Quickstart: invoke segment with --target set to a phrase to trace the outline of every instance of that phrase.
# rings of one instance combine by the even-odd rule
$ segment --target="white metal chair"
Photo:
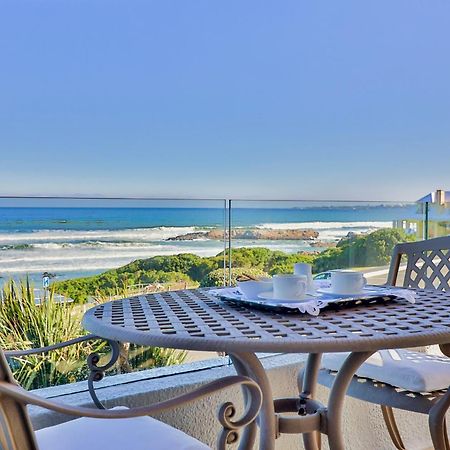
[[[227,444],[237,439],[237,432],[240,428],[249,424],[253,425],[260,408],[262,400],[261,392],[257,384],[249,378],[241,376],[229,376],[204,385],[194,391],[154,405],[129,409],[125,408],[116,408],[112,410],[101,410],[92,408],[67,406],[32,394],[15,383],[4,353],[0,348],[0,450],[92,450],[100,448],[111,450],[203,450],[209,447],[181,431],[148,416],[209,396],[215,392],[235,386],[241,386],[246,392],[248,400],[247,407],[241,418],[233,419],[234,409],[232,403],[227,403],[219,409],[219,420],[222,426],[222,431],[216,448],[224,449]],[[68,415],[82,417],[74,420],[34,432],[27,411],[27,405],[34,405]]]
[[[403,349],[401,350],[385,350],[376,353],[360,367],[350,385],[347,394],[352,397],[380,405],[389,434],[396,448],[400,450],[405,449],[393,412],[393,408],[428,414],[430,430],[434,447],[440,450],[450,450],[445,423],[445,414],[450,404],[450,358]],[[387,285],[397,285],[399,270],[402,257],[407,258],[403,287],[450,291],[450,235],[425,241],[399,244],[395,247],[387,281]],[[320,384],[331,387],[336,374],[348,354],[325,354],[322,359],[322,366],[318,380]],[[450,347],[440,346],[443,353],[450,356]]]

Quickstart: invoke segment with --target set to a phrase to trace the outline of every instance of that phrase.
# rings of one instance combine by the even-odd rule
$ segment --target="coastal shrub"
[[[299,263],[304,263],[313,264],[316,257],[315,254],[300,253],[294,254],[287,254],[279,252],[273,252],[275,253],[271,259],[267,268],[266,269],[270,275],[285,273],[292,273],[294,264]]]
[[[365,267],[385,265],[389,264],[394,247],[398,243],[414,240],[414,237],[406,234],[403,230],[397,229],[381,229],[365,235],[352,235],[341,240],[337,245],[337,247],[328,249],[321,253],[314,261],[314,269],[315,273],[338,268],[359,267]]]
[[[361,237],[357,237],[353,239],[353,243],[355,258],[359,264],[366,266],[384,265],[389,263],[391,258],[394,247],[398,243],[410,241],[414,240],[414,237],[406,234],[403,230],[397,229],[381,229]]]
[[[81,327],[81,319],[85,309],[80,305],[55,302],[53,289],[49,291],[37,305],[33,289],[28,280],[17,282],[11,280],[5,283],[0,293],[0,346],[5,350],[21,350],[49,346],[85,335],[86,331]],[[100,366],[108,359],[109,348],[104,341],[87,341],[43,354],[10,358],[9,361],[15,378],[25,389],[34,389],[54,385],[70,383],[86,379],[88,372],[86,357],[93,352],[97,352],[101,355]],[[173,349],[166,349],[155,347],[144,347],[131,345],[128,351],[128,366],[132,369],[141,369],[182,363],[186,356],[186,352]],[[119,369],[115,368],[110,372],[115,373]]]
[[[169,271],[171,272],[164,272],[160,270],[156,271],[152,270],[147,272],[141,272],[138,277],[134,280],[135,284],[144,283],[144,284],[149,283],[162,283],[179,282],[183,281],[188,284],[192,284],[192,279],[187,275],[183,273],[179,272]]]
[[[9,281],[3,286],[0,305],[0,346],[5,350],[23,350],[47,346],[66,341],[86,334],[81,325],[82,310],[69,305],[55,302],[53,291],[49,291],[44,300],[37,306],[33,290],[28,281],[20,282]],[[85,378],[87,373],[85,359],[89,353],[100,348],[103,344],[87,342],[78,344],[48,353],[18,358],[11,358],[10,362],[15,378],[27,389],[32,389],[50,385],[69,383]]]
[[[232,267],[248,267],[257,268],[262,270],[267,267],[271,258],[275,252],[269,249],[262,247],[244,247],[242,248],[232,249]],[[222,252],[217,255],[219,257],[223,256],[224,252]],[[228,249],[225,253],[228,260]],[[283,252],[279,252],[280,254],[284,254]]]
[[[156,256],[148,259],[138,260],[117,269],[117,273],[135,273],[139,271],[155,271],[159,273],[166,272],[178,273],[186,275],[195,281],[199,281],[210,271],[219,267],[214,262],[193,254],[177,254],[179,255],[161,256]]]
[[[238,278],[242,276],[249,276],[257,278],[260,277],[266,277],[269,275],[262,270],[257,268],[251,268],[248,267],[244,268],[234,268],[232,271],[232,278],[231,283],[234,287]],[[211,272],[202,280],[201,285],[203,287],[215,286],[219,287],[224,285],[224,269],[218,269]]]
[[[194,287],[198,285],[198,282],[194,282],[187,274],[173,271],[153,270],[146,271],[141,269],[137,269],[138,265],[134,265],[126,270],[132,270],[136,268],[135,272],[123,270],[125,266],[118,269],[111,270],[99,275],[90,277],[60,281],[52,284],[55,291],[80,303],[85,302],[91,297],[98,299],[99,298],[122,296],[129,295],[131,286],[142,284],[154,284],[159,283],[163,284],[182,283],[187,287]]]
[[[228,250],[211,257],[202,257],[191,254],[184,254],[168,256],[158,256],[133,262],[117,269],[111,270],[97,276],[54,283],[56,291],[82,303],[89,297],[126,296],[128,287],[139,284],[163,283],[166,289],[177,288],[176,282],[188,287],[222,285],[224,260],[228,264]],[[237,276],[243,273],[255,276],[273,275],[277,273],[292,273],[294,263],[301,262],[312,264],[314,273],[339,268],[377,266],[388,264],[395,244],[413,239],[398,229],[381,229],[365,235],[350,235],[339,242],[336,247],[327,249],[322,252],[302,252],[291,254],[262,247],[246,247],[233,249],[231,254],[233,273]]]
[[[313,266],[313,272],[318,273],[330,270],[341,268],[345,268],[350,267],[349,262],[344,253],[342,248],[335,247],[327,249],[320,254],[314,261]]]

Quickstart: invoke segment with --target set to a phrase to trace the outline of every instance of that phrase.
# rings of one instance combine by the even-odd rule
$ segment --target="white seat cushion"
[[[210,450],[209,447],[188,435],[168,425],[150,417],[140,417],[128,419],[100,419],[82,418],[39,430],[36,433],[39,450],[97,450],[101,448],[107,450]]]
[[[426,392],[430,392],[443,389],[447,389],[450,385],[450,358],[423,353],[400,349],[393,350],[384,350],[377,352],[368,359],[357,371],[358,376],[382,382],[417,393]],[[349,353],[332,353],[330,354],[325,354],[322,360],[322,368],[338,371]]]

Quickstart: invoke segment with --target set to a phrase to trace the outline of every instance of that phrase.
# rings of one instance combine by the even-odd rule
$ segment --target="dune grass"
[[[86,306],[59,302],[55,301],[54,292],[50,289],[37,305],[33,289],[28,280],[18,281],[9,280],[0,291],[0,347],[6,350],[24,350],[57,344],[87,334],[81,325],[81,319]],[[44,354],[10,358],[10,364],[16,379],[25,389],[34,389],[54,385],[70,383],[86,379],[88,374],[86,358],[93,351],[99,352],[103,359],[107,358],[109,349],[103,340],[76,344]],[[151,348],[130,346],[128,356],[129,369],[141,369],[182,363],[187,353],[171,349]],[[113,372],[121,371],[116,368]]]

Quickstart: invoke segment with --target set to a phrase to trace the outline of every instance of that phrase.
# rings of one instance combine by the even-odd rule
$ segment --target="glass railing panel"
[[[295,261],[311,263],[315,276],[325,276],[334,268],[350,268],[364,272],[370,284],[383,284],[386,280],[393,246],[398,242],[422,239],[425,228],[423,204],[399,202],[255,201],[61,198],[57,199],[11,198],[0,200],[0,282],[3,299],[14,298],[30,291],[21,289],[26,278],[31,286],[33,305],[48,301],[49,292],[53,292],[56,305],[64,302],[68,314],[58,317],[62,325],[36,345],[49,344],[70,338],[83,332],[79,324],[83,311],[94,302],[100,302],[135,294],[194,287],[219,286],[235,282],[240,275],[255,277],[292,272]],[[175,356],[163,349],[152,350],[131,346],[129,356],[133,370],[159,365],[216,358],[216,354],[190,352]],[[75,357],[74,370],[67,370],[67,365],[52,382],[68,382],[86,375],[82,360],[86,354],[96,348],[94,344],[64,356],[70,361]],[[448,234],[449,210],[432,204],[428,211],[430,237]],[[32,339],[0,335],[0,345],[6,348],[29,348]],[[50,381],[51,360],[41,374],[33,379],[42,385]],[[104,358],[108,358],[108,348],[99,348]],[[3,307],[4,320],[8,320],[8,309]],[[39,319],[44,330],[45,318],[42,314]],[[223,357],[222,364],[228,364],[229,360]],[[21,380],[26,384],[26,372]]]
[[[3,299],[1,311],[4,319],[17,324],[17,333],[0,332],[0,345],[6,349],[22,349],[56,343],[83,334],[80,322],[83,312],[93,304],[131,295],[204,286],[213,283],[224,285],[224,231],[226,215],[224,200],[169,200],[61,198],[57,199],[12,198],[0,200],[0,289]],[[29,387],[38,387],[46,384],[69,382],[86,376],[84,357],[96,346],[84,344],[64,353],[65,364],[53,371],[51,358],[40,366],[41,357],[31,358],[30,371],[18,361],[14,363],[24,385],[33,379]],[[215,353],[189,352],[185,354],[165,349],[146,349],[132,345],[129,350],[129,360],[133,369],[137,369],[218,357]],[[50,301],[56,305],[49,310],[57,326],[49,329],[47,319],[38,305]],[[20,313],[16,307],[18,297],[29,306]],[[33,367],[42,367],[39,377],[33,376]],[[102,358],[107,358],[108,348],[102,348]]]
[[[120,267],[134,260],[161,255],[171,255],[190,253],[200,256],[214,256],[223,251],[224,201],[178,201],[95,200],[77,199],[73,200],[5,199],[0,202],[0,274],[3,280],[9,276],[19,276],[28,275],[36,284],[40,284],[43,272],[48,272],[53,281],[96,275],[106,270]],[[213,239],[204,238],[208,233],[214,234]]]
[[[423,234],[427,233],[429,238],[437,237],[446,236],[450,234],[450,204],[446,203],[441,205],[435,203],[428,205],[428,225],[426,233],[424,229]],[[424,216],[426,206],[424,203],[422,206]]]
[[[395,202],[347,202],[275,201],[232,201],[231,245],[232,283],[241,275],[262,276],[292,272],[294,262],[307,262],[312,265],[315,276],[321,275],[326,277],[329,270],[340,268],[350,268],[365,272],[370,283],[379,284],[386,282],[387,274],[393,247],[397,242],[420,239],[421,228],[424,217],[419,206],[415,203]]]

